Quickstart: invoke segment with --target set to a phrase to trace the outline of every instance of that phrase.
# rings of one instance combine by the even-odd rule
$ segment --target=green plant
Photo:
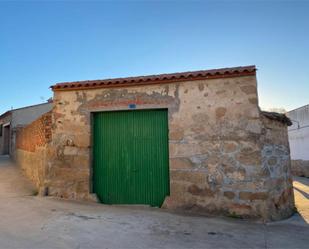
[[[233,213],[228,214],[227,216],[231,218],[238,219],[243,219],[243,217],[239,215],[237,215],[237,214],[233,212]]]
[[[37,196],[38,194],[38,190],[32,190],[32,194],[31,192],[32,196]]]

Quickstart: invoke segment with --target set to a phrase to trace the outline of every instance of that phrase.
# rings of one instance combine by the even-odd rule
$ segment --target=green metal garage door
[[[161,109],[159,110],[143,110],[125,111],[103,112],[94,114],[94,143],[93,158],[94,162],[93,173],[93,189],[99,198],[101,202],[109,204],[148,204],[152,206],[161,206],[165,198],[169,193],[168,144],[168,123],[167,110]]]

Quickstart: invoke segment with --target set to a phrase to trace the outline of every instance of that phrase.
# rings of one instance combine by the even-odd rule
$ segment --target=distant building
[[[0,155],[9,155],[14,158],[15,152],[15,148],[16,130],[21,127],[26,126],[39,117],[43,114],[51,110],[52,108],[52,100],[47,101],[49,102],[36,105],[10,110],[0,115]]]
[[[309,177],[309,105],[304,106],[288,112],[287,115],[291,120],[294,124],[292,126],[288,127],[288,131],[292,163],[292,170],[295,175]]]

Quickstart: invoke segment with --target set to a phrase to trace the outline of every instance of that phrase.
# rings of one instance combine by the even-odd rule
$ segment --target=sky
[[[146,75],[150,74],[169,73],[239,66],[256,65],[258,82],[259,104],[263,109],[276,108],[284,108],[288,111],[309,103],[309,1],[243,1],[116,1],[0,1],[0,114],[10,109],[41,103],[52,97],[51,85],[60,82]]]

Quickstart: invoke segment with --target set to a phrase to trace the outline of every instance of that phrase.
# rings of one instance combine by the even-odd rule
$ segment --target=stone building
[[[26,126],[39,117],[43,114],[51,110],[52,108],[52,102],[49,102],[36,105],[28,106],[16,109],[13,109],[4,113],[0,117],[0,155],[10,155],[13,159],[15,156],[15,151],[16,145],[15,147],[16,133],[17,129]]]
[[[287,116],[292,120],[293,125],[288,127],[288,131],[289,141],[291,149],[291,157],[292,173],[298,176],[302,176],[309,177],[309,105],[306,105],[287,112]]]
[[[44,155],[43,163],[32,164],[28,174],[36,183],[42,194],[74,199],[99,200],[104,203],[113,204],[146,204],[172,209],[190,210],[200,212],[276,220],[290,216],[293,212],[294,208],[287,127],[291,121],[283,114],[261,112],[258,105],[256,70],[255,66],[242,67],[158,75],[77,82],[61,83],[51,86],[54,93],[54,106],[50,116],[51,124],[47,130],[40,128],[38,133],[47,138],[43,141],[30,141],[24,145],[23,140],[32,129],[21,131],[17,148],[22,156],[18,163],[27,168],[26,160],[28,153]],[[41,118],[34,127],[40,127]]]

